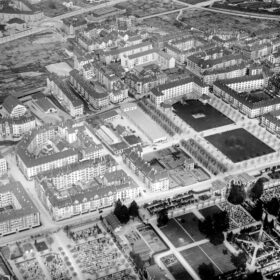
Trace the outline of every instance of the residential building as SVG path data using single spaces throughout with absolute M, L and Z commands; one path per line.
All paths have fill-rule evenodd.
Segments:
M 170 55 L 169 54 L 159 50 L 155 49 L 149 49 L 149 50 L 130 55 L 125 55 L 121 56 L 121 64 L 125 69 L 130 70 L 137 66 L 145 65 L 150 64 L 157 64 L 160 68 L 165 69 L 175 68 L 175 58 Z
M 263 86 L 264 80 L 261 76 L 258 75 L 254 76 L 246 76 L 242 78 L 230 79 L 231 80 L 218 81 L 214 82 L 213 86 L 213 90 L 215 94 L 231 105 L 242 113 L 246 115 L 250 118 L 255 118 L 280 109 L 280 98 L 276 96 L 272 97 L 267 96 L 263 99 L 259 101 L 254 101 L 254 99 L 248 98 L 248 92 L 256 90 Z
M 170 186 L 170 181 L 169 177 L 168 172 L 164 170 L 160 172 L 155 169 L 145 162 L 142 158 L 137 152 L 129 150 L 128 150 L 123 153 L 123 159 L 125 164 L 138 176 L 140 180 L 144 182 L 151 191 L 156 192 L 168 190 Z
M 107 92 L 105 91 L 97 91 L 93 84 L 83 78 L 81 74 L 80 74 L 78 70 L 75 69 L 70 72 L 70 82 L 73 87 L 85 101 L 87 101 L 89 105 L 96 109 L 101 109 L 99 108 L 106 107 L 109 103 L 109 96 Z
M 84 105 L 82 101 L 72 90 L 67 84 L 67 83 L 62 81 L 57 77 L 53 75 L 52 75 L 47 78 L 47 87 L 48 89 L 52 94 L 61 104 L 69 113 L 72 117 L 76 117 L 81 116 L 84 114 Z
M 39 212 L 23 187 L 20 182 L 15 181 L 11 181 L 5 185 L 0 184 L 0 208 L 2 209 L 1 213 L 0 232 L 0 236 L 3 236 L 29 229 L 40 226 L 40 216 Z
M 128 56 L 136 54 L 140 52 L 148 51 L 149 50 L 153 48 L 153 47 L 152 43 L 147 41 L 148 42 L 142 42 L 138 44 L 133 45 L 121 48 L 113 49 L 108 51 L 104 53 L 104 57 L 106 64 L 110 64 L 113 61 L 120 60 L 122 56 Z
M 199 78 L 195 77 L 189 77 L 191 78 L 187 78 L 172 82 L 164 84 L 152 89 L 150 92 L 150 97 L 152 102 L 159 106 L 160 104 L 170 100 L 173 99 L 179 98 L 184 96 L 188 98 L 189 97 L 191 98 L 198 97 L 202 96 L 204 94 L 208 94 L 209 89 L 207 85 L 202 82 Z
M 4 99 L 2 106 L 4 111 L 8 117 L 12 118 L 16 118 L 21 117 L 26 114 L 27 110 L 27 109 L 17 98 L 12 95 L 10 95 Z
M 41 173 L 75 163 L 82 160 L 103 158 L 105 151 L 102 145 L 87 125 L 82 123 L 76 123 L 68 121 L 68 122 L 57 125 L 46 125 L 33 130 L 24 136 L 17 146 L 16 154 L 17 164 L 27 179 L 31 179 L 35 176 Z
M 2 156 L 4 155 L 0 154 L 0 176 L 1 176 L 7 173 L 8 167 L 7 160 Z
M 35 187 L 39 198 L 52 216 L 55 221 L 69 218 L 76 215 L 80 215 L 86 213 L 100 209 L 113 206 L 116 201 L 120 199 L 121 201 L 132 200 L 139 196 L 140 190 L 138 185 L 134 182 L 132 178 L 128 176 L 122 171 L 117 170 L 112 172 L 106 172 L 103 177 L 96 177 L 92 180 L 87 181 L 83 180 L 63 188 L 59 188 L 54 185 L 53 180 L 51 176 L 40 180 L 35 180 Z

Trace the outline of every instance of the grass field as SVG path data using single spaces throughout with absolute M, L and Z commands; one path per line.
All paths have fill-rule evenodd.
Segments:
M 217 275 L 223 273 L 236 269 L 231 262 L 231 255 L 223 244 L 216 246 L 208 242 L 200 246 L 193 247 L 189 249 L 182 251 L 181 253 L 184 258 L 192 267 L 198 273 L 198 267 L 203 263 L 208 264 L 212 263 L 214 268 Z
M 239 162 L 264 155 L 271 153 L 275 151 L 264 143 L 248 132 L 244 129 L 234 129 L 236 130 L 227 131 L 219 134 L 215 134 L 204 138 L 208 141 L 224 154 L 235 163 Z
M 227 272 L 235 269 L 235 266 L 232 264 L 231 259 L 231 253 L 228 251 L 227 251 L 226 247 L 222 244 L 215 246 L 214 245 L 210 243 L 207 243 L 200 246 L 206 253 L 223 272 Z
M 220 112 L 208 104 L 205 105 L 201 102 L 197 100 L 189 100 L 184 104 L 178 102 L 173 105 L 174 113 L 180 117 L 184 121 L 192 127 L 199 132 L 210 129 L 226 125 L 233 124 L 233 121 L 228 118 Z
M 175 247 L 179 247 L 192 243 L 193 241 L 190 237 L 180 226 L 176 221 L 175 219 L 171 219 L 166 226 L 164 226 L 160 228 L 161 230 Z
M 206 218 L 207 216 L 211 216 L 217 213 L 223 212 L 222 211 L 218 206 L 214 205 L 215 206 L 211 206 L 200 210 L 198 211 Z
M 193 213 L 189 213 L 187 214 L 186 214 L 176 218 L 177 222 L 181 224 L 184 228 L 190 235 L 195 241 L 199 241 L 206 238 L 205 237 L 201 232 L 200 232 L 198 227 L 199 221 L 199 220 Z

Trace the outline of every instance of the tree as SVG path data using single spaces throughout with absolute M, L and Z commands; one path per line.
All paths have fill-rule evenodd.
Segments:
M 244 201 L 246 197 L 246 194 L 244 186 L 241 184 L 236 184 L 232 183 L 231 186 L 230 191 L 228 197 L 228 201 L 233 204 L 236 205 L 242 204 Z
M 121 216 L 122 201 L 121 203 L 120 199 L 118 199 L 115 205 L 114 214 L 119 218 L 120 214 Z
M 266 207 L 267 211 L 269 214 L 274 216 L 278 216 L 280 206 L 279 203 L 278 199 L 275 197 L 274 197 L 267 203 Z
M 263 277 L 261 272 L 258 272 L 256 271 L 247 275 L 247 280 L 263 280 Z
M 224 232 L 228 230 L 229 228 L 229 217 L 227 212 L 225 211 L 221 211 L 223 212 L 219 212 L 215 214 L 214 214 L 213 218 L 214 222 L 214 228 L 219 232 Z
M 133 217 L 138 217 L 139 215 L 139 207 L 135 201 L 133 200 L 130 205 L 129 208 L 129 215 Z
M 168 213 L 167 209 L 164 208 L 158 212 L 157 224 L 159 228 L 160 227 L 161 227 L 167 224 L 169 220 Z
M 231 261 L 237 269 L 244 270 L 246 267 L 247 257 L 245 252 L 242 252 L 237 255 L 238 256 L 232 255 L 231 257 Z
M 198 268 L 199 275 L 202 280 L 210 280 L 214 279 L 215 275 L 215 271 L 212 263 L 208 264 L 202 263 Z
M 124 205 L 122 205 L 122 203 L 119 199 L 116 203 L 114 211 L 114 213 L 121 223 L 127 223 L 129 220 L 129 213 L 128 208 Z
M 121 213 L 119 218 L 120 222 L 126 224 L 129 220 L 130 218 L 128 209 L 126 205 L 122 205 L 121 209 Z
M 260 221 L 262 219 L 263 211 L 263 202 L 261 200 L 257 200 L 257 203 L 256 201 L 255 205 L 252 210 L 252 216 L 258 221 Z
M 209 239 L 210 243 L 211 243 L 216 246 L 222 244 L 224 240 L 224 236 L 222 232 L 217 232 L 219 231 L 215 232 L 211 235 L 210 234 Z
M 212 233 L 213 235 L 213 221 L 211 216 L 207 216 L 204 221 L 200 221 L 198 226 L 201 233 L 205 234 L 207 236 L 211 235 Z
M 251 189 L 250 192 L 250 197 L 251 197 L 253 201 L 258 199 L 262 196 L 264 189 L 264 184 L 265 180 L 264 179 L 266 178 L 259 178 Z

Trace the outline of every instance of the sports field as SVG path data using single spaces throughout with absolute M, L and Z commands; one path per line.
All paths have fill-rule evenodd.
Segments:
M 226 125 L 233 124 L 233 121 L 228 118 L 223 114 L 208 104 L 204 104 L 198 100 L 188 100 L 183 104 L 180 102 L 173 104 L 174 113 L 179 117 L 185 122 L 197 131 L 200 132 L 206 130 L 215 128 Z
M 199 222 L 199 220 L 193 213 L 189 213 L 187 214 L 186 214 L 176 218 L 177 221 L 188 233 L 195 241 L 199 241 L 206 238 L 199 230 L 198 226 Z
M 187 262 L 191 265 L 194 270 L 198 273 L 198 267 L 203 263 L 208 264 L 212 263 L 214 268 L 217 275 L 223 273 L 236 269 L 231 262 L 231 255 L 223 244 L 215 246 L 208 242 L 200 246 L 193 247 L 185 250 L 181 252 L 182 255 Z
M 176 221 L 175 219 L 170 219 L 172 220 L 169 220 L 168 224 L 160 228 L 160 229 L 166 236 L 174 246 L 178 248 L 179 247 L 192 243 L 193 241 L 191 238 L 184 230 Z
M 239 162 L 271 153 L 275 151 L 267 145 L 244 129 L 240 128 L 213 135 L 204 138 L 208 141 L 213 145 L 231 160 L 235 163 Z

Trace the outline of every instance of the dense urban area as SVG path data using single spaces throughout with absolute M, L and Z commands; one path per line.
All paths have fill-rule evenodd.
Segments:
M 244 280 L 280 280 L 280 0 L 64 0 L 0 0 L 0 279 L 7 280 Z

